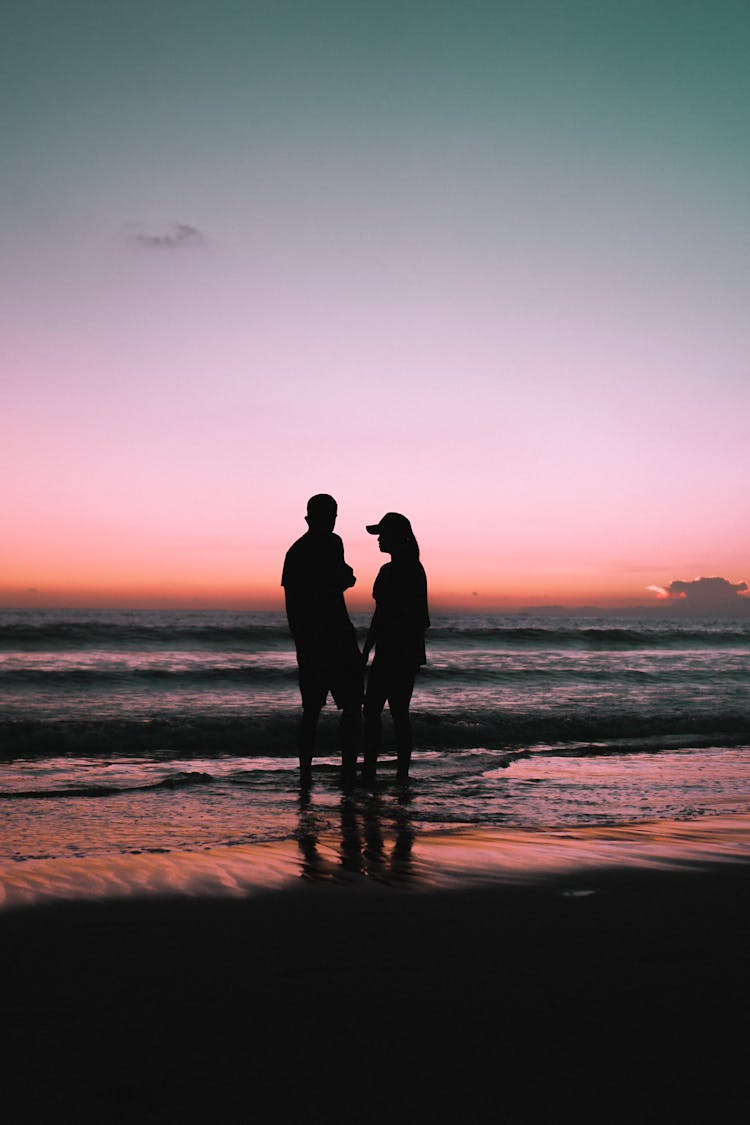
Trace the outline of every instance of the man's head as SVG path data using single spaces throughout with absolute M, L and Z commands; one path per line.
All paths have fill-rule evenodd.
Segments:
M 337 518 L 337 502 L 333 497 L 327 494 L 316 494 L 309 499 L 307 505 L 307 513 L 305 518 L 311 531 L 315 532 L 328 533 L 332 532 Z

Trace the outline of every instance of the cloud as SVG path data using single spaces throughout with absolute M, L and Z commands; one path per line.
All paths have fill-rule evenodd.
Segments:
M 155 234 L 142 230 L 137 230 L 131 234 L 131 240 L 143 246 L 158 249 L 169 249 L 181 247 L 203 245 L 205 241 L 204 237 L 200 230 L 194 226 L 184 223 L 173 224 L 163 233 Z
M 700 577 L 689 581 L 681 580 L 672 581 L 666 588 L 653 585 L 646 588 L 656 593 L 662 599 L 682 602 L 693 608 L 708 610 L 720 610 L 750 603 L 750 599 L 743 596 L 748 587 L 746 581 L 734 584 L 722 577 Z

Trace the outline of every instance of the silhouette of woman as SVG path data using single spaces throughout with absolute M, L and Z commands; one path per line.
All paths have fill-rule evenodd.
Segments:
M 408 778 L 412 747 L 412 732 L 409 708 L 417 671 L 426 661 L 424 637 L 429 624 L 426 575 L 419 557 L 419 548 L 409 520 L 401 513 L 389 512 L 376 524 L 367 526 L 367 532 L 377 536 L 380 551 L 392 557 L 380 570 L 372 588 L 376 606 L 364 646 L 363 661 L 365 667 L 373 645 L 375 653 L 368 677 L 364 707 L 364 756 L 363 779 L 366 783 L 374 783 L 381 740 L 382 712 L 387 700 L 394 725 L 397 749 L 397 779 L 404 782 Z

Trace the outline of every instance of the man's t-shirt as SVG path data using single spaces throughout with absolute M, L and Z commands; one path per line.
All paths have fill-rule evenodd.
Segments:
M 285 590 L 288 621 L 298 654 L 316 652 L 328 653 L 345 646 L 350 649 L 354 628 L 349 618 L 344 598 L 344 590 L 354 585 L 354 573 L 344 560 L 344 550 L 341 538 L 333 533 L 314 535 L 308 531 L 289 548 L 285 558 L 281 582 Z

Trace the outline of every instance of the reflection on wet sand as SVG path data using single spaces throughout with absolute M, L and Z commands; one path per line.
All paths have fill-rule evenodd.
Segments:
M 355 875 L 362 875 L 382 883 L 407 885 L 416 879 L 412 858 L 415 831 L 410 809 L 411 795 L 406 788 L 393 803 L 387 803 L 377 794 L 345 795 L 340 801 L 338 826 L 334 825 L 329 817 L 313 806 L 307 793 L 301 794 L 300 799 L 297 841 L 301 857 L 301 876 L 309 880 L 330 880 Z
M 287 891 L 299 885 L 300 877 L 318 885 L 418 891 L 532 884 L 565 877 L 571 890 L 591 890 L 593 876 L 615 870 L 695 871 L 713 869 L 720 864 L 747 864 L 750 859 L 750 818 L 742 816 L 705 817 L 694 822 L 654 821 L 647 824 L 593 826 L 564 830 L 515 829 L 452 832 L 417 830 L 409 796 L 386 793 L 376 797 L 360 796 L 328 799 L 325 793 L 299 804 L 288 822 L 289 837 L 264 843 L 186 851 L 60 858 L 0 862 L 0 911 L 47 902 L 140 898 L 243 898 L 261 891 Z

